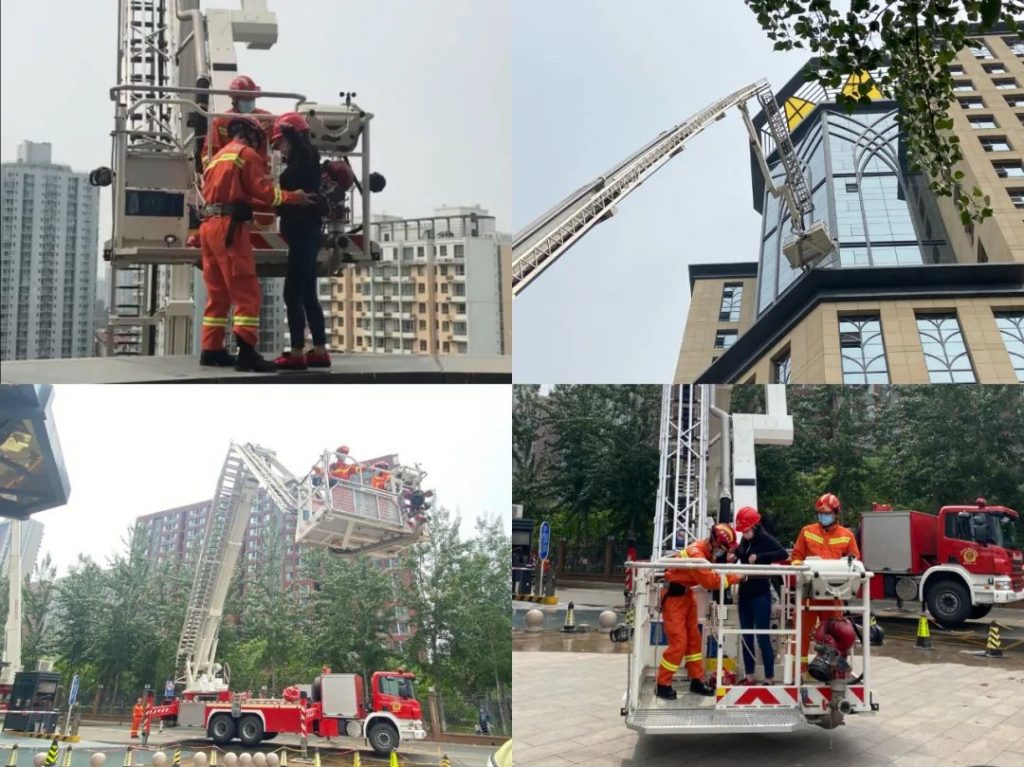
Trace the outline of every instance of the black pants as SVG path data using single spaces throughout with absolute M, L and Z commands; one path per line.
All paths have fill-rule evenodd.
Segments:
M 289 247 L 284 293 L 292 348 L 298 349 L 304 346 L 304 331 L 307 321 L 314 346 L 322 346 L 326 344 L 325 324 L 323 312 L 318 296 L 316 270 L 316 260 L 321 241 L 319 228 L 303 227 L 286 233 Z

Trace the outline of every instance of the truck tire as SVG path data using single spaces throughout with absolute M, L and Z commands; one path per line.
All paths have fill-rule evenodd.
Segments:
M 966 587 L 960 581 L 949 579 L 944 579 L 928 586 L 926 597 L 927 606 L 936 622 L 946 628 L 953 628 L 963 625 L 969 618 L 972 610 L 971 597 Z
M 239 720 L 238 731 L 239 737 L 243 745 L 250 747 L 257 745 L 264 739 L 264 727 L 262 721 L 259 716 L 250 714 L 243 717 Z
M 218 714 L 211 717 L 208 726 L 208 737 L 214 741 L 217 745 L 223 745 L 228 743 L 233 740 L 236 734 L 236 727 L 235 722 L 229 714 Z
M 277 732 L 265 732 L 263 738 L 264 741 L 268 741 L 273 739 L 277 737 L 279 733 Z
M 367 733 L 367 739 L 375 754 L 386 757 L 392 752 L 397 750 L 399 743 L 399 734 L 396 728 L 388 721 L 377 721 L 372 724 Z
M 993 607 L 994 606 L 986 604 L 984 605 L 977 605 L 972 608 L 969 617 L 972 620 L 979 620 L 987 616 Z

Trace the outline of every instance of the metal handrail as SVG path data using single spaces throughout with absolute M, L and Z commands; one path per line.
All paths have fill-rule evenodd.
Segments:
M 121 92 L 140 91 L 174 93 L 184 93 L 241 96 L 248 96 L 268 98 L 294 98 L 303 103 L 308 99 L 304 94 L 288 92 L 260 91 L 241 91 L 225 89 L 203 88 L 184 86 L 170 86 L 135 84 L 126 84 L 111 87 L 109 91 L 110 99 L 115 101 L 115 94 Z

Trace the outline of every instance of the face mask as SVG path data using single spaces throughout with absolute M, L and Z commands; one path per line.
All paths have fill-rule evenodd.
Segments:
M 254 100 L 239 100 L 237 107 L 239 113 L 249 113 L 253 112 L 255 105 Z
M 819 515 L 818 519 L 821 525 L 825 527 L 832 525 L 835 519 L 835 516 L 831 514 L 827 514 L 825 515 Z
M 742 537 L 746 540 L 750 540 L 754 537 L 754 533 L 752 529 L 742 533 Z

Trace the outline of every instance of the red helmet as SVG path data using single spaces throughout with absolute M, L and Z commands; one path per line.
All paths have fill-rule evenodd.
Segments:
M 735 527 L 736 533 L 743 533 L 751 529 L 761 521 L 761 516 L 757 510 L 750 506 L 746 506 L 739 509 L 736 515 Z
M 233 136 L 237 125 L 244 125 L 251 136 L 254 144 L 261 145 L 265 137 L 263 127 L 257 119 L 251 116 L 239 114 L 231 117 L 227 127 L 228 134 Z
M 342 445 L 337 448 L 336 452 L 346 455 L 349 453 L 349 447 L 345 445 Z
M 310 129 L 309 124 L 303 116 L 295 112 L 289 112 L 281 115 L 275 121 L 271 138 L 271 143 L 276 144 L 282 137 L 285 129 L 297 132 L 308 132 Z
M 839 500 L 834 494 L 826 493 L 820 497 L 816 502 L 815 507 L 817 513 L 826 513 L 833 512 L 837 514 L 841 512 L 841 505 Z
M 253 91 L 258 92 L 261 90 L 249 76 L 245 75 L 236 76 L 230 83 L 229 88 L 230 91 Z
M 388 466 L 387 462 L 383 461 L 379 461 L 374 464 L 375 469 L 376 468 L 384 468 L 384 469 L 388 468 Z
M 710 539 L 713 546 L 723 546 L 730 550 L 737 548 L 738 543 L 735 531 L 730 525 L 722 523 L 714 525 L 711 530 Z
M 316 475 L 322 474 L 322 469 L 320 465 L 315 465 L 312 470 L 314 474 L 318 474 Z
M 350 165 L 342 160 L 325 162 L 323 168 L 325 174 L 344 191 L 348 191 L 353 186 L 355 179 L 354 173 Z

